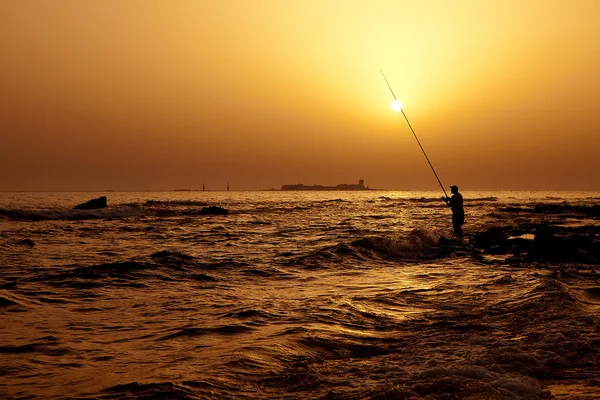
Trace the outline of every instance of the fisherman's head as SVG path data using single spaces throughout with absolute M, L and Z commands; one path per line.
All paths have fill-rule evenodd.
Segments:
M 458 186 L 454 185 L 452 185 L 451 187 L 450 185 L 451 193 L 455 194 L 458 193 Z

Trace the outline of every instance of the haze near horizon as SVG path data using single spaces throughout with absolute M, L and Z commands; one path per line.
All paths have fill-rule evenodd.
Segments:
M 383 70 L 444 185 L 457 184 L 463 189 L 599 190 L 600 107 L 599 2 L 588 0 L 560 1 L 421 1 L 282 1 L 271 0 L 214 2 L 180 1 L 7 1 L 0 3 L 0 190 L 155 190 L 207 188 L 241 190 L 278 188 L 283 184 L 319 184 L 356 183 L 360 177 L 371 188 L 437 190 L 437 183 L 403 117 L 390 109 L 391 95 L 379 71 Z

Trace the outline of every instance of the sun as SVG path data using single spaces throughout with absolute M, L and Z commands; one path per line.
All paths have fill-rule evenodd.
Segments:
M 398 112 L 402 110 L 403 106 L 400 100 L 395 99 L 391 104 L 391 107 L 393 111 Z

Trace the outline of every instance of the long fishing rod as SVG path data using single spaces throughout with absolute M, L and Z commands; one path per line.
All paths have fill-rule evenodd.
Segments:
M 397 111 L 401 111 L 409 127 L 417 142 L 425 157 L 441 188 L 444 193 L 445 197 L 449 197 L 448 196 L 435 170 L 426 153 L 410 123 L 403 109 L 402 103 L 397 99 L 385 75 L 381 69 L 380 71 L 384 79 L 394 98 L 394 100 L 392 103 L 392 109 L 397 112 Z

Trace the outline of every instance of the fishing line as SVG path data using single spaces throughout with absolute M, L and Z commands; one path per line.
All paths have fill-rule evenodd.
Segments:
M 435 170 L 417 136 L 414 130 L 403 109 L 402 105 L 395 95 L 385 75 L 381 69 L 380 71 L 383 77 L 394 98 L 394 102 L 392 104 L 392 108 L 396 111 L 401 111 L 410 129 L 416 140 L 426 159 L 445 196 L 445 197 L 449 197 L 448 196 Z

